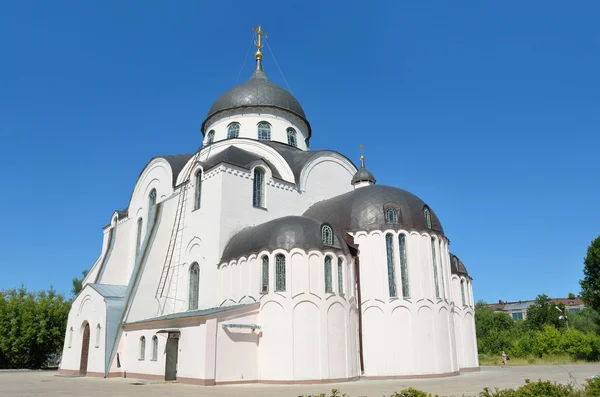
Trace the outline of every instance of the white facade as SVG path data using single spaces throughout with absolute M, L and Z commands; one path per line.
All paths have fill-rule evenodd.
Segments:
M 327 243 L 328 220 L 302 216 L 314 205 L 333 198 L 350 196 L 359 189 L 372 189 L 368 181 L 351 182 L 358 170 L 350 160 L 335 151 L 308 152 L 309 124 L 295 113 L 265 105 L 221 111 L 205 121 L 203 149 L 192 156 L 166 156 L 153 158 L 144 169 L 134 187 L 127 211 L 116 211 L 105 228 L 101 254 L 84 281 L 84 287 L 74 303 L 69 316 L 61 369 L 63 373 L 179 380 L 204 385 L 251 382 L 279 383 L 344 381 L 364 378 L 390 378 L 420 376 L 446 376 L 478 368 L 471 280 L 466 273 L 451 264 L 447 237 L 430 225 L 423 230 L 403 226 L 402 220 L 394 220 L 394 227 L 341 229 L 333 226 Z M 270 123 L 270 141 L 258 140 L 258 124 Z M 236 138 L 228 135 L 231 124 L 236 123 Z M 295 219 L 309 226 L 292 228 Z M 295 142 L 288 141 L 290 128 L 295 132 Z M 396 203 L 402 211 L 414 204 Z

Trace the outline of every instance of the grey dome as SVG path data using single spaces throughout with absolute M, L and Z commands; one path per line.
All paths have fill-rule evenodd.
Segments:
M 334 240 L 332 246 L 323 244 L 321 230 L 323 223 L 314 219 L 298 216 L 286 216 L 256 226 L 245 228 L 233 236 L 224 248 L 221 263 L 266 250 L 271 252 L 276 249 L 282 249 L 288 251 L 294 248 L 298 248 L 306 250 L 317 249 L 321 251 L 328 249 L 341 252 L 345 254 L 349 254 L 348 248 L 341 236 L 334 231 Z
M 463 262 L 455 255 L 451 253 L 450 252 L 451 268 L 451 274 L 464 275 L 468 277 L 469 277 L 468 272 Z
M 351 184 L 354 185 L 360 182 L 370 182 L 374 184 L 376 182 L 375 178 L 371 172 L 370 172 L 363 166 L 360 170 L 355 173 L 351 181 Z
M 428 228 L 424 214 L 425 202 L 411 193 L 398 188 L 381 185 L 371 185 L 356 189 L 352 191 L 317 203 L 311 206 L 303 215 L 312 218 L 321 220 L 329 223 L 337 230 L 342 233 L 347 232 L 380 230 L 391 229 L 398 230 L 403 229 L 411 231 L 433 231 L 443 235 L 443 230 L 441 222 L 430 208 L 431 220 L 431 229 Z M 396 209 L 398 213 L 398 222 L 391 224 L 385 221 L 385 210 L 388 206 Z
M 310 124 L 307 122 L 305 113 L 297 99 L 289 92 L 268 80 L 259 61 L 255 71 L 249 80 L 227 91 L 218 98 L 211 107 L 205 120 L 202 126 L 202 130 L 204 133 L 206 121 L 214 115 L 220 112 L 231 109 L 239 108 L 268 106 L 288 111 L 296 115 L 306 122 L 308 129 L 308 138 L 311 134 Z

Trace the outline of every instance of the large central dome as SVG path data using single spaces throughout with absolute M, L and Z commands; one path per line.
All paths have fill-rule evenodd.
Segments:
M 227 110 L 239 108 L 264 107 L 272 107 L 284 110 L 292 113 L 299 117 L 308 124 L 305 113 L 297 99 L 288 91 L 271 82 L 266 76 L 263 70 L 261 61 L 257 59 L 257 66 L 255 71 L 249 80 L 229 90 L 219 97 L 210 108 L 202 129 L 204 132 L 204 126 L 207 120 L 216 114 Z

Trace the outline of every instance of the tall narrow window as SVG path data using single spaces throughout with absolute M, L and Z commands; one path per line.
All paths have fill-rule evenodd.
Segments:
M 136 247 L 136 258 L 139 253 L 141 246 L 142 233 L 142 229 L 143 223 L 142 218 L 139 218 L 137 222 L 137 228 Z
M 148 200 L 148 217 L 146 218 L 150 219 L 150 216 L 153 206 L 156 205 L 157 197 L 157 193 L 156 189 L 152 189 L 149 195 Z
M 280 292 L 285 291 L 286 287 L 286 266 L 285 255 L 279 254 L 275 257 L 276 267 L 276 286 L 275 291 Z
M 432 259 L 433 267 L 433 271 L 435 283 L 435 294 L 436 298 L 440 298 L 439 284 L 438 281 L 438 275 L 437 260 L 435 246 L 435 241 L 432 237 L 431 240 Z
M 139 360 L 145 360 L 145 356 L 146 340 L 144 336 L 143 335 L 140 339 L 139 349 Z
M 287 131 L 288 144 L 292 146 L 297 147 L 297 138 L 296 131 L 292 128 L 288 128 Z
M 324 266 L 325 292 L 327 293 L 331 293 L 333 292 L 332 283 L 332 260 L 330 256 L 326 256 L 324 262 Z
M 459 268 L 458 267 L 458 262 L 457 258 L 453 256 L 452 258 L 452 262 L 455 270 L 456 271 L 458 272 Z
M 156 335 L 155 334 L 152 338 L 152 356 L 151 360 L 153 361 L 157 361 L 158 351 L 158 339 Z
M 68 348 L 71 348 L 72 344 L 73 336 L 73 331 L 74 333 L 73 327 L 70 327 L 69 331 L 68 340 Z
M 338 293 L 342 294 L 344 290 L 343 285 L 343 260 L 340 256 L 340 258 L 338 258 Z
M 238 123 L 230 123 L 228 127 L 228 131 L 227 138 L 229 139 L 233 138 L 237 138 L 239 135 L 240 128 L 240 124 Z
M 194 262 L 190 267 L 189 274 L 189 310 L 197 310 L 199 301 L 199 267 L 198 263 Z
M 400 265 L 402 285 L 402 294 L 404 298 L 410 297 L 410 291 L 408 273 L 408 263 L 406 243 L 406 237 L 404 234 L 399 234 Z
M 268 123 L 263 121 L 259 123 L 257 127 L 258 131 L 258 139 L 261 140 L 271 140 L 271 125 Z
M 431 215 L 430 209 L 426 206 L 425 206 L 423 210 L 424 216 L 426 222 L 427 228 L 431 229 L 432 228 Z
M 391 207 L 387 207 L 385 211 L 385 219 L 386 223 L 393 224 L 399 223 L 398 222 L 398 213 L 396 209 Z
M 441 253 L 441 246 L 437 244 L 437 240 L 434 240 L 436 247 L 440 247 L 440 256 L 439 265 L 441 277 L 442 291 L 442 298 L 446 300 L 445 279 L 444 259 Z
M 268 293 L 269 283 L 269 259 L 266 255 L 262 257 L 262 279 L 261 292 L 264 293 Z
M 99 348 L 101 336 L 101 325 L 97 323 L 96 332 L 95 347 L 98 348 Z
M 207 145 L 209 145 L 213 144 L 214 140 L 215 132 L 214 130 L 210 130 L 207 136 Z
M 391 234 L 387 234 L 386 237 L 387 264 L 388 269 L 388 273 L 389 297 L 397 297 L 396 286 L 395 271 L 394 260 L 394 256 L 393 235 Z
M 194 208 L 195 210 L 200 208 L 201 202 L 202 180 L 202 171 L 198 170 L 195 175 L 195 191 L 194 204 Z
M 461 279 L 460 285 L 461 285 L 462 304 L 464 306 L 466 306 L 465 293 L 464 282 L 465 281 Z
M 332 228 L 328 225 L 323 225 L 322 228 L 322 240 L 323 244 L 329 245 L 333 245 L 333 232 Z
M 264 197 L 265 185 L 265 173 L 262 169 L 257 167 L 254 171 L 253 192 L 253 206 L 263 208 L 265 207 Z

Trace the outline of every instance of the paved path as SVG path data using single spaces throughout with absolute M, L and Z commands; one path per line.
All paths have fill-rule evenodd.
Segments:
M 389 396 L 395 391 L 410 387 L 444 395 L 461 396 L 465 394 L 475 397 L 485 386 L 502 388 L 517 387 L 523 384 L 525 379 L 536 380 L 540 378 L 565 383 L 576 382 L 583 385 L 584 379 L 600 373 L 600 364 L 588 365 L 542 366 L 513 367 L 505 369 L 494 367 L 484 367 L 481 372 L 465 374 L 451 378 L 393 381 L 362 381 L 338 384 L 278 386 L 253 384 L 247 385 L 203 387 L 173 383 L 165 383 L 131 379 L 72 378 L 59 376 L 56 372 L 44 371 L 0 371 L 0 397 L 162 397 L 166 396 L 173 397 L 237 396 L 250 397 L 275 396 L 280 397 L 296 397 L 312 393 L 328 393 L 332 388 L 336 388 L 352 397 L 366 396 L 371 397 Z

